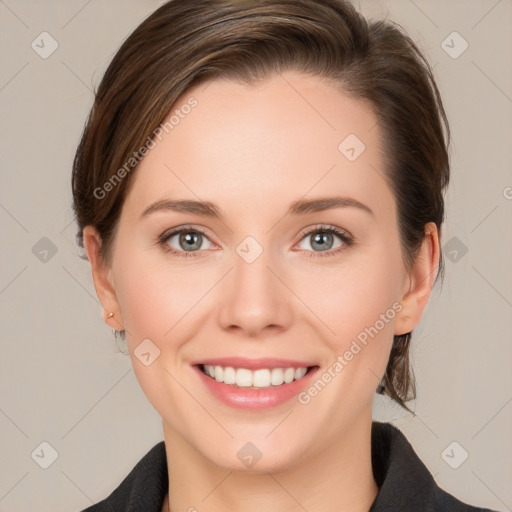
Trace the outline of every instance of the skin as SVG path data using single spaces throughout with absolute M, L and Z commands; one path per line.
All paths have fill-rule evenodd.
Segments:
M 199 104 L 141 161 L 123 207 L 109 267 L 97 254 L 102 240 L 91 225 L 83 231 L 96 291 L 105 311 L 105 323 L 117 329 L 125 329 L 134 371 L 147 398 L 162 417 L 169 473 L 169 497 L 162 510 L 243 511 L 367 511 L 378 493 L 371 466 L 372 403 L 378 383 L 384 375 L 394 335 L 408 333 L 417 326 L 429 299 L 439 261 L 439 237 L 434 223 L 427 224 L 421 252 L 411 268 L 406 267 L 401 251 L 394 196 L 384 180 L 379 127 L 370 106 L 351 98 L 321 78 L 289 70 L 251 86 L 219 79 L 186 91 L 173 110 L 194 96 Z M 196 359 L 228 356 L 279 357 L 309 361 L 320 366 L 320 376 L 348 349 L 356 336 L 377 321 L 396 301 L 402 308 L 307 406 L 293 399 L 278 407 L 257 411 L 235 410 L 212 397 L 189 364 Z M 158 236 L 171 228 L 189 224 L 207 232 L 200 247 L 191 257 L 174 256 L 157 243 Z M 212 201 L 223 213 L 224 221 L 199 215 L 162 210 L 140 219 L 143 209 L 163 198 Z M 373 215 L 354 207 L 336 208 L 300 216 L 284 215 L 292 201 L 337 195 L 354 198 L 371 208 Z M 334 235 L 321 250 L 314 243 L 315 231 L 305 236 L 300 233 L 321 224 L 347 230 L 355 240 L 350 246 Z M 367 147 L 353 163 L 337 149 L 341 141 L 353 132 Z M 133 351 L 147 337 L 160 349 L 160 356 L 149 366 L 142 365 Z M 235 250 L 249 234 L 264 250 L 253 263 L 247 263 Z M 261 451 L 263 457 L 249 469 L 242 464 L 236 453 L 249 441 Z M 167 241 L 167 245 L 186 254 L 178 235 Z

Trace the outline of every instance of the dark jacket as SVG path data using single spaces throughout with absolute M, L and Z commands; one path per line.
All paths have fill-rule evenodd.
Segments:
M 375 480 L 380 490 L 368 512 L 496 512 L 489 509 L 475 507 L 465 504 L 443 490 L 438 486 L 426 467 L 417 456 L 412 447 L 400 430 L 388 423 L 372 421 L 372 465 Z M 157 444 L 143 457 L 115 490 L 105 499 L 95 505 L 89 507 L 81 512 L 160 512 L 168 489 L 168 472 L 164 440 Z

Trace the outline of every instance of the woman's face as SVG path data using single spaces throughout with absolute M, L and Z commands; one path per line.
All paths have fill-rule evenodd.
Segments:
M 384 373 L 394 335 L 409 332 L 410 309 L 400 309 L 412 282 L 402 260 L 395 199 L 385 180 L 377 120 L 368 106 L 343 94 L 320 78 L 288 71 L 251 87 L 220 79 L 189 90 L 173 108 L 179 119 L 139 164 L 122 210 L 107 280 L 112 284 L 112 295 L 96 287 L 105 309 L 115 312 L 115 328 L 125 328 L 134 370 L 142 389 L 163 420 L 165 434 L 190 446 L 201 455 L 224 467 L 244 469 L 244 450 L 263 454 L 255 469 L 264 471 L 282 469 L 335 444 L 356 420 L 370 421 L 373 395 Z M 221 373 L 239 379 L 240 386 L 216 382 L 196 365 L 208 362 L 235 368 Z M 276 368 L 315 367 L 297 382 L 269 387 L 267 378 L 284 378 Z M 150 208 L 155 202 L 184 201 L 193 208 Z M 211 203 L 219 216 L 207 215 L 208 209 L 191 204 L 199 201 Z M 179 110 L 193 96 L 197 106 Z M 264 388 L 248 390 L 248 378 Z M 253 367 L 264 371 L 254 373 L 236 370 Z M 230 358 L 245 358 L 249 361 L 217 361 Z M 327 198 L 339 201 L 338 205 L 320 201 Z

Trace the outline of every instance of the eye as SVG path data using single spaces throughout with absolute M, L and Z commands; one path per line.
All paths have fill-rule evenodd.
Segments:
M 301 234 L 301 240 L 307 241 L 312 250 L 306 248 L 307 256 L 312 258 L 321 257 L 334 256 L 346 248 L 354 243 L 352 236 L 347 232 L 333 226 L 326 226 L 322 225 L 313 227 Z M 184 226 L 164 233 L 158 238 L 158 243 L 162 246 L 164 250 L 178 257 L 197 257 L 199 251 L 208 250 L 204 243 L 207 241 L 214 245 L 201 229 L 190 226 Z M 336 238 L 341 241 L 338 245 L 333 248 Z
M 208 250 L 204 243 L 205 241 L 209 240 L 205 233 L 200 229 L 189 226 L 185 226 L 168 232 L 166 232 L 159 237 L 159 243 L 165 250 L 179 257 L 192 257 L 196 256 L 195 253 L 201 250 Z
M 332 226 L 317 226 L 301 234 L 302 238 L 301 240 L 308 241 L 308 245 L 314 250 L 308 250 L 309 254 L 307 256 L 312 258 L 333 256 L 344 250 L 347 247 L 354 243 L 352 236 L 348 234 L 348 232 Z M 336 238 L 342 241 L 332 250 Z

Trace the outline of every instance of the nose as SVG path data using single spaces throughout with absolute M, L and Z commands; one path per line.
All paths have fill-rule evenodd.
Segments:
M 276 334 L 289 328 L 293 319 L 293 294 L 286 284 L 286 275 L 271 257 L 269 252 L 264 251 L 255 261 L 249 263 L 237 254 L 234 255 L 233 269 L 226 278 L 225 282 L 221 289 L 219 316 L 219 323 L 224 330 L 233 331 L 239 331 L 249 337 L 265 337 L 272 333 Z

